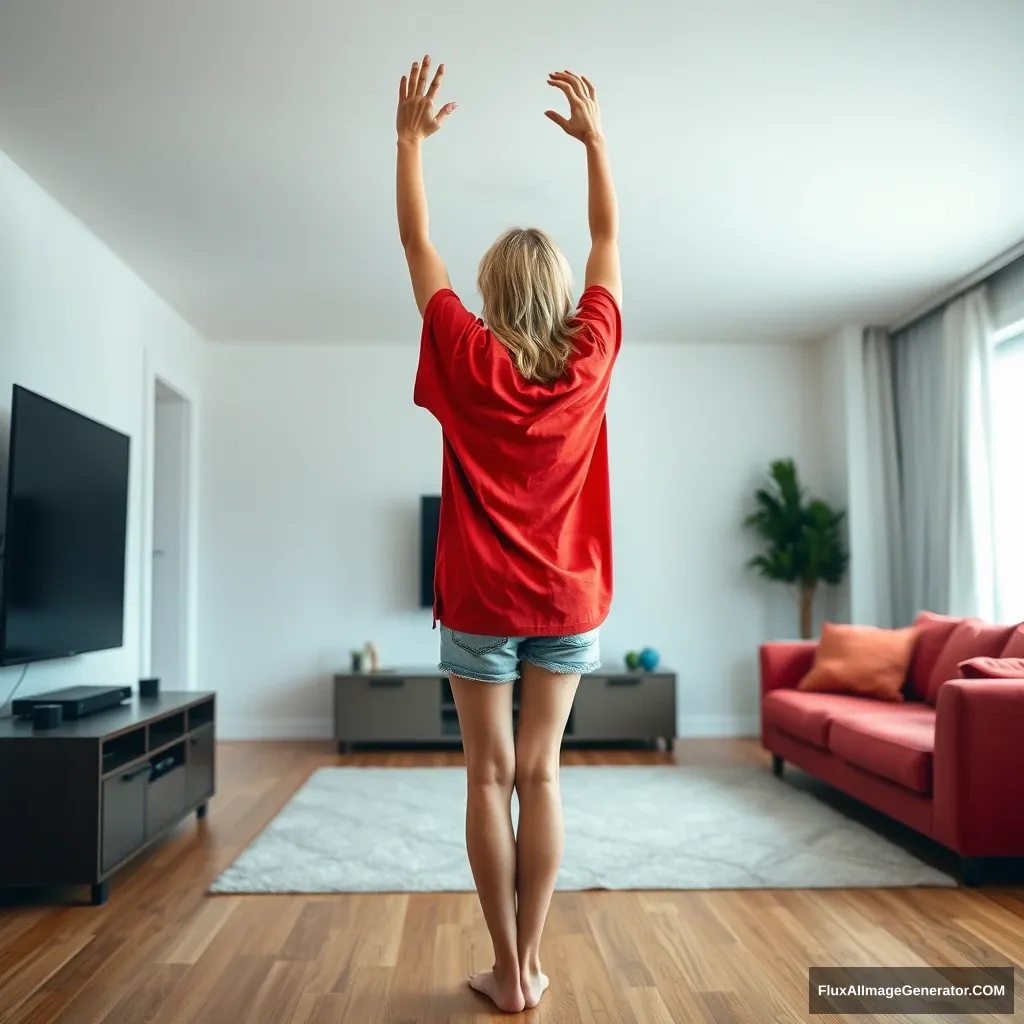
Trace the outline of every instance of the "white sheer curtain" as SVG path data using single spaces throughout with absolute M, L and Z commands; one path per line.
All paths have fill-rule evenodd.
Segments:
M 978 616 L 989 621 L 1000 621 L 1002 613 L 997 582 L 992 396 L 993 331 L 984 286 L 949 304 L 943 318 L 943 343 L 951 368 L 950 381 L 955 444 L 950 545 L 950 614 Z
M 896 623 L 907 623 L 922 609 L 956 615 L 975 615 L 991 620 L 1001 618 L 996 575 L 991 408 L 992 329 L 984 285 L 893 337 L 895 401 L 900 474 L 901 544 L 897 559 Z

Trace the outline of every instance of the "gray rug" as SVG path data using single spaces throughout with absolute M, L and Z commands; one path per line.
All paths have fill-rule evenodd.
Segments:
M 953 879 L 788 782 L 774 778 L 767 769 L 752 767 L 592 767 L 564 767 L 561 774 L 567 833 L 565 853 L 558 890 L 633 890 L 951 886 Z M 465 777 L 462 768 L 327 768 L 316 771 L 256 840 L 210 888 L 214 893 L 287 893 L 472 891 L 474 887 L 464 845 Z

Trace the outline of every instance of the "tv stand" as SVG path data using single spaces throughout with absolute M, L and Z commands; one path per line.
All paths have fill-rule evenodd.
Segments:
M 110 879 L 121 867 L 174 830 L 192 812 L 203 819 L 215 788 L 215 697 L 212 692 L 165 692 L 153 699 L 141 699 L 45 730 L 36 730 L 29 721 L 0 719 L 0 837 L 0 887 L 89 886 L 93 906 L 108 900 Z
M 351 751 L 355 744 L 401 745 L 414 743 L 461 745 L 461 735 L 449 679 L 435 670 L 417 669 L 341 674 L 334 676 L 335 738 L 341 752 Z M 565 745 L 589 743 L 671 743 L 676 734 L 676 675 L 667 669 L 653 672 L 601 672 L 582 677 L 564 736 Z M 513 719 L 518 711 L 518 684 L 513 684 Z

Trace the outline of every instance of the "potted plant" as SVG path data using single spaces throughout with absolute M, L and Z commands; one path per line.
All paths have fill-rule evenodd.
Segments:
M 842 525 L 846 511 L 835 510 L 824 501 L 807 497 L 800 484 L 794 459 L 780 459 L 770 463 L 767 483 L 755 492 L 755 511 L 746 517 L 744 525 L 758 534 L 765 544 L 763 552 L 751 558 L 747 565 L 766 579 L 782 582 L 797 587 L 801 638 L 811 639 L 813 632 L 813 606 L 819 583 L 839 584 L 844 576 L 850 559 L 842 538 Z

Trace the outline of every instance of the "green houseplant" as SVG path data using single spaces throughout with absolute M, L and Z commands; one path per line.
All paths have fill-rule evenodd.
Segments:
M 767 482 L 755 492 L 755 510 L 746 517 L 744 525 L 756 533 L 764 543 L 763 552 L 749 559 L 748 566 L 765 578 L 795 586 L 798 594 L 801 638 L 812 638 L 814 598 L 820 583 L 837 584 L 843 580 L 850 558 L 843 542 L 842 527 L 846 512 L 834 510 L 827 502 L 807 497 L 801 485 L 794 459 L 778 459 L 770 464 Z

